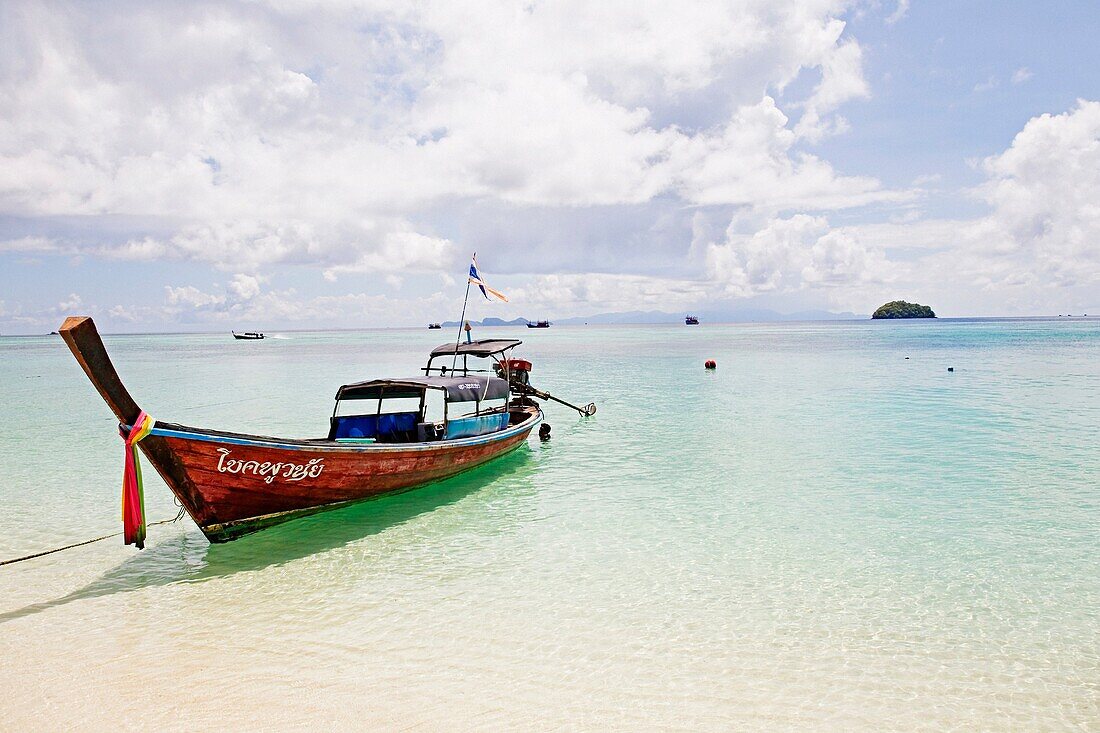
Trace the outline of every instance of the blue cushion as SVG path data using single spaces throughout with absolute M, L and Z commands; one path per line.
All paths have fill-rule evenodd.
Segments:
M 372 415 L 345 416 L 334 418 L 335 426 L 333 438 L 346 438 L 377 437 L 391 436 L 398 433 L 415 433 L 419 416 L 419 411 Z
M 446 438 L 451 439 L 477 436 L 496 432 L 508 426 L 509 416 L 506 412 L 497 414 L 465 417 L 449 420 L 447 424 Z
M 348 416 L 335 418 L 336 427 L 333 438 L 357 437 L 372 437 L 377 434 L 376 415 L 361 415 L 359 416 Z
M 400 413 L 383 414 L 378 416 L 377 430 L 377 434 L 381 436 L 392 435 L 396 433 L 407 432 L 415 432 L 416 428 L 417 420 L 419 416 L 419 412 L 404 412 Z

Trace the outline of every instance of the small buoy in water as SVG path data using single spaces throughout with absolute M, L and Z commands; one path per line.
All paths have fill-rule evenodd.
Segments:
M 716 369 L 716 364 L 715 360 L 711 359 L 705 361 L 705 369 L 711 370 Z
M 954 372 L 954 367 L 948 367 L 947 370 L 949 372 Z
M 539 436 L 540 440 L 544 441 L 548 441 L 551 436 L 551 426 L 547 423 L 543 422 L 539 429 Z

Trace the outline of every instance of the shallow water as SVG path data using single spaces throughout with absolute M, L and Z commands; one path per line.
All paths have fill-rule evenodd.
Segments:
M 5 728 L 383 727 L 401 729 L 708 729 L 1100 730 L 1100 321 L 1028 321 L 772 324 L 486 330 L 483 335 L 522 337 L 538 386 L 600 409 L 587 421 L 553 404 L 546 411 L 554 435 L 468 474 L 426 489 L 288 523 L 227 545 L 210 546 L 189 520 L 151 528 L 146 551 L 123 547 L 120 538 L 0 569 L 0 716 Z M 307 437 L 324 433 L 337 385 L 366 377 L 414 373 L 439 332 L 395 331 L 285 333 L 285 339 L 235 343 L 228 334 L 107 337 L 107 345 L 132 394 L 156 418 L 208 427 Z M 0 559 L 117 531 L 122 448 L 112 418 L 58 338 L 0 338 Z M 149 520 L 172 517 L 177 507 L 153 471 L 145 471 Z

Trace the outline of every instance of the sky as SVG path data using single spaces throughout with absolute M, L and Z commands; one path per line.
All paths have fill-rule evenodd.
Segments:
M 885 301 L 902 299 L 931 305 L 940 316 L 1100 314 L 1100 6 L 1093 2 L 928 2 L 921 0 L 728 0 L 724 2 L 347 2 L 269 1 L 40 3 L 0 3 L 0 334 L 48 333 L 68 314 L 91 314 L 103 330 L 120 332 L 417 326 L 458 317 L 473 251 L 486 281 L 509 296 L 507 304 L 471 299 L 472 317 L 560 318 L 618 311 L 825 310 L 869 313 Z

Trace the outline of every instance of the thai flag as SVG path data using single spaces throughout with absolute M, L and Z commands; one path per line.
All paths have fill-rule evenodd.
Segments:
M 483 280 L 477 268 L 476 257 L 476 253 L 474 253 L 469 272 L 469 277 L 468 282 L 475 284 L 479 287 L 486 300 L 491 300 L 490 295 L 494 296 L 501 301 L 508 302 L 508 298 L 502 293 L 488 286 Z

